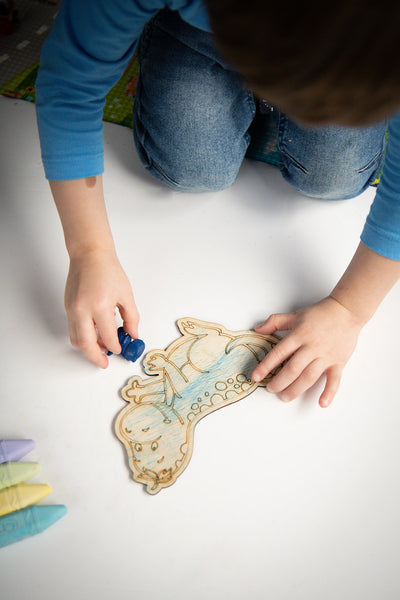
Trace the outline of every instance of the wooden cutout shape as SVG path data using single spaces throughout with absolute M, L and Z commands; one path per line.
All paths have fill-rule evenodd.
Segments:
M 146 354 L 143 364 L 145 373 L 152 377 L 146 379 L 136 376 L 131 378 L 122 390 L 122 397 L 129 403 L 118 415 L 115 425 L 116 434 L 125 447 L 134 480 L 147 486 L 146 491 L 150 494 L 156 494 L 163 488 L 171 486 L 188 465 L 192 454 L 195 425 L 205 416 L 218 409 L 238 401 L 251 393 L 259 386 L 265 386 L 281 367 L 276 369 L 262 381 L 257 383 L 252 381 L 251 374 L 254 369 L 278 342 L 279 338 L 269 335 L 262 335 L 250 330 L 234 332 L 228 330 L 221 325 L 191 318 L 177 320 L 177 325 L 183 337 L 178 338 L 165 350 L 154 350 Z

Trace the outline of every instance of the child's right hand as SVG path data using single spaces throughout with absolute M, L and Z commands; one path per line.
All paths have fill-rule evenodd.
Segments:
M 133 338 L 138 337 L 138 328 L 139 316 L 129 281 L 119 262 L 115 252 L 109 250 L 97 249 L 71 258 L 65 293 L 65 306 L 67 313 L 71 345 L 83 351 L 90 361 L 102 368 L 106 368 L 108 364 L 108 357 L 103 353 L 105 349 L 117 354 L 121 352 L 115 319 L 115 309 L 118 308 L 123 321 L 124 330 Z
M 106 212 L 101 175 L 82 179 L 59 181 L 51 181 L 50 185 L 63 228 L 66 246 L 70 259 L 70 264 L 65 293 L 65 303 L 68 319 L 70 339 L 73 346 L 81 350 L 95 364 L 103 368 L 108 367 L 108 357 L 103 353 L 106 349 L 114 353 L 121 353 L 115 318 L 115 311 L 117 307 L 123 320 L 124 330 L 133 338 L 139 336 L 137 332 L 139 317 L 130 284 L 118 260 Z

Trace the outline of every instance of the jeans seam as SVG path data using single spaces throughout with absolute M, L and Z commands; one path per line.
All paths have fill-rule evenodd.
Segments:
M 140 95 L 140 91 L 141 83 L 139 76 L 136 95 L 134 103 L 134 112 L 136 112 L 136 117 L 134 114 L 134 121 L 140 121 L 142 131 L 140 135 L 138 129 L 137 124 L 135 128 L 135 122 L 133 128 L 136 132 L 138 141 L 145 151 L 145 141 L 147 132 L 145 127 L 143 126 L 141 118 L 141 104 L 139 99 Z M 148 159 L 148 163 L 150 164 L 150 160 Z M 146 154 L 148 157 L 147 151 Z
M 255 102 L 253 94 L 249 91 L 247 91 L 247 102 L 250 112 L 251 117 L 252 115 L 252 119 L 254 119 L 256 111 L 255 106 Z
M 145 26 L 139 41 L 138 50 L 139 74 L 138 79 L 137 90 L 135 100 L 136 119 L 141 120 L 141 104 L 140 100 L 141 76 L 140 70 L 141 68 L 141 64 L 147 57 L 153 36 L 155 27 L 155 23 L 157 18 L 157 13 Z M 147 169 L 151 169 L 153 165 L 153 162 L 145 147 L 146 139 L 148 135 L 146 128 L 142 124 L 142 133 L 138 139 L 143 152 L 145 153 L 147 165 L 145 165 Z
M 146 58 L 151 42 L 153 35 L 155 25 L 155 21 L 157 17 L 157 15 L 146 24 L 141 36 L 138 47 L 138 51 L 139 67 L 140 69 L 140 62 Z

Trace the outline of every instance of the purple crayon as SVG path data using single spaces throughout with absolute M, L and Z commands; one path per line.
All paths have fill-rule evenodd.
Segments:
M 0 464 L 7 462 L 17 461 L 28 453 L 34 448 L 35 444 L 33 440 L 28 439 L 26 440 L 0 440 Z

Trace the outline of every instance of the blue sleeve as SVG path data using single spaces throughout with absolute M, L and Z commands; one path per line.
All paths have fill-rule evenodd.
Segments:
M 392 259 L 400 260 L 400 112 L 389 123 L 389 134 L 384 166 L 379 186 L 364 227 L 361 237 L 362 242 L 377 253 Z
M 106 94 L 119 80 L 131 59 L 144 25 L 161 9 L 167 6 L 180 12 L 195 24 L 197 19 L 201 27 L 204 11 L 201 0 L 63 0 L 60 10 L 51 32 L 44 44 L 41 56 L 40 67 L 36 84 L 36 106 L 42 156 L 46 177 L 51 180 L 76 179 L 100 174 L 104 170 L 102 117 Z

